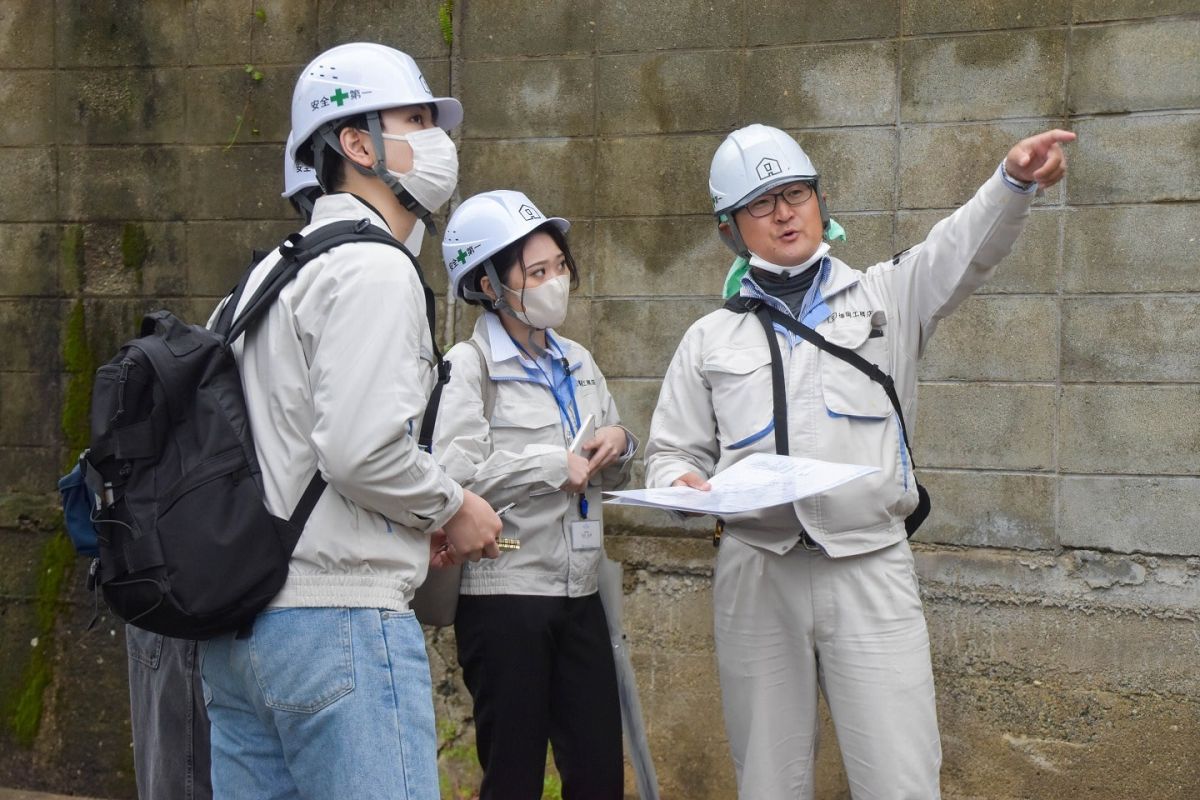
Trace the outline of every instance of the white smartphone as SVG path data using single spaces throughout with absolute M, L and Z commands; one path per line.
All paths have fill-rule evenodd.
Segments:
M 578 455 L 583 455 L 582 450 L 584 444 L 595 438 L 596 432 L 596 423 L 594 414 L 589 414 L 584 420 L 577 434 L 571 444 L 569 449 L 571 453 Z

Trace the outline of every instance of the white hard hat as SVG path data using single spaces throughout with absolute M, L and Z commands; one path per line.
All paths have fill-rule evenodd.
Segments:
M 284 190 L 280 196 L 284 198 L 291 198 L 299 192 L 312 188 L 319 188 L 319 182 L 314 169 L 308 166 L 296 162 L 293 155 L 294 151 L 292 134 L 289 133 L 284 156 Z
M 350 43 L 335 47 L 321 54 L 305 67 L 298 79 L 293 93 L 291 119 L 294 139 L 288 147 L 291 156 L 324 125 L 347 117 L 409 105 L 430 104 L 437 108 L 437 125 L 448 131 L 460 124 L 463 118 L 462 106 L 457 99 L 445 97 L 435 97 L 414 60 L 408 55 L 396 49 L 373 43 Z
M 510 190 L 495 190 L 472 196 L 458 206 L 447 221 L 442 246 L 443 256 L 453 295 L 470 299 L 485 299 L 481 297 L 472 297 L 463 286 L 466 277 L 480 267 L 487 269 L 490 279 L 498 286 L 501 282 L 489 259 L 500 250 L 548 223 L 565 233 L 571 225 L 567 220 L 559 217 L 547 218 L 524 193 Z
M 730 223 L 730 234 L 722 233 L 722 238 L 739 256 L 747 253 L 732 213 L 766 191 L 776 187 L 801 180 L 811 182 L 818 199 L 823 225 L 828 226 L 828 215 L 819 186 L 819 174 L 811 160 L 796 141 L 782 130 L 759 124 L 752 124 L 729 134 L 715 152 L 710 169 L 709 191 L 717 221 Z

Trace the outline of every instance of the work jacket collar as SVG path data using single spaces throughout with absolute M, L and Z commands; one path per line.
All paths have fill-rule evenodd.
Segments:
M 536 372 L 537 368 L 520 350 L 506 331 L 496 313 L 484 311 L 476 322 L 473 336 L 484 346 L 484 351 L 491 355 L 491 370 L 494 377 L 501 379 L 529 379 L 530 370 Z M 561 355 L 567 358 L 570 372 L 574 372 L 581 366 L 582 358 L 579 348 L 571 341 L 557 338 L 549 328 L 546 333 L 550 352 L 557 357 Z
M 823 298 L 827 301 L 838 294 L 859 283 L 862 273 L 850 267 L 839 259 L 829 256 L 830 267 L 827 275 L 823 277 L 821 289 Z
M 380 214 L 369 204 L 351 193 L 337 192 L 319 197 L 314 204 L 310 228 L 316 227 L 340 220 L 367 218 L 375 226 L 390 234 L 390 229 Z

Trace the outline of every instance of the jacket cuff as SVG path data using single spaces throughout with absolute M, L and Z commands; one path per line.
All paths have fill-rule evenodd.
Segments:
M 432 519 L 425 532 L 430 534 L 440 529 L 459 511 L 463 504 L 463 490 L 462 486 L 443 474 L 443 480 L 447 485 L 447 501 L 441 512 Z
M 627 463 L 636 453 L 640 443 L 636 436 L 627 428 L 622 425 L 616 425 L 625 432 L 626 436 L 627 445 L 625 450 L 619 458 L 621 463 Z
M 1004 160 L 1001 160 L 998 170 L 998 173 L 1005 186 L 1011 190 L 1020 194 L 1034 194 L 1038 188 L 1037 181 L 1027 182 L 1020 181 L 1008 174 L 1004 164 Z

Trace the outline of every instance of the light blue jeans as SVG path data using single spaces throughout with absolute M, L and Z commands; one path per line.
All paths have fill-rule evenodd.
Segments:
M 211 722 L 213 795 L 218 800 L 315 800 L 372 799 L 435 800 L 439 797 L 436 744 L 431 680 L 422 631 L 412 612 L 341 608 L 292 608 L 268 610 L 257 617 L 250 635 L 242 640 L 229 633 L 205 643 L 202 665 L 205 698 Z

